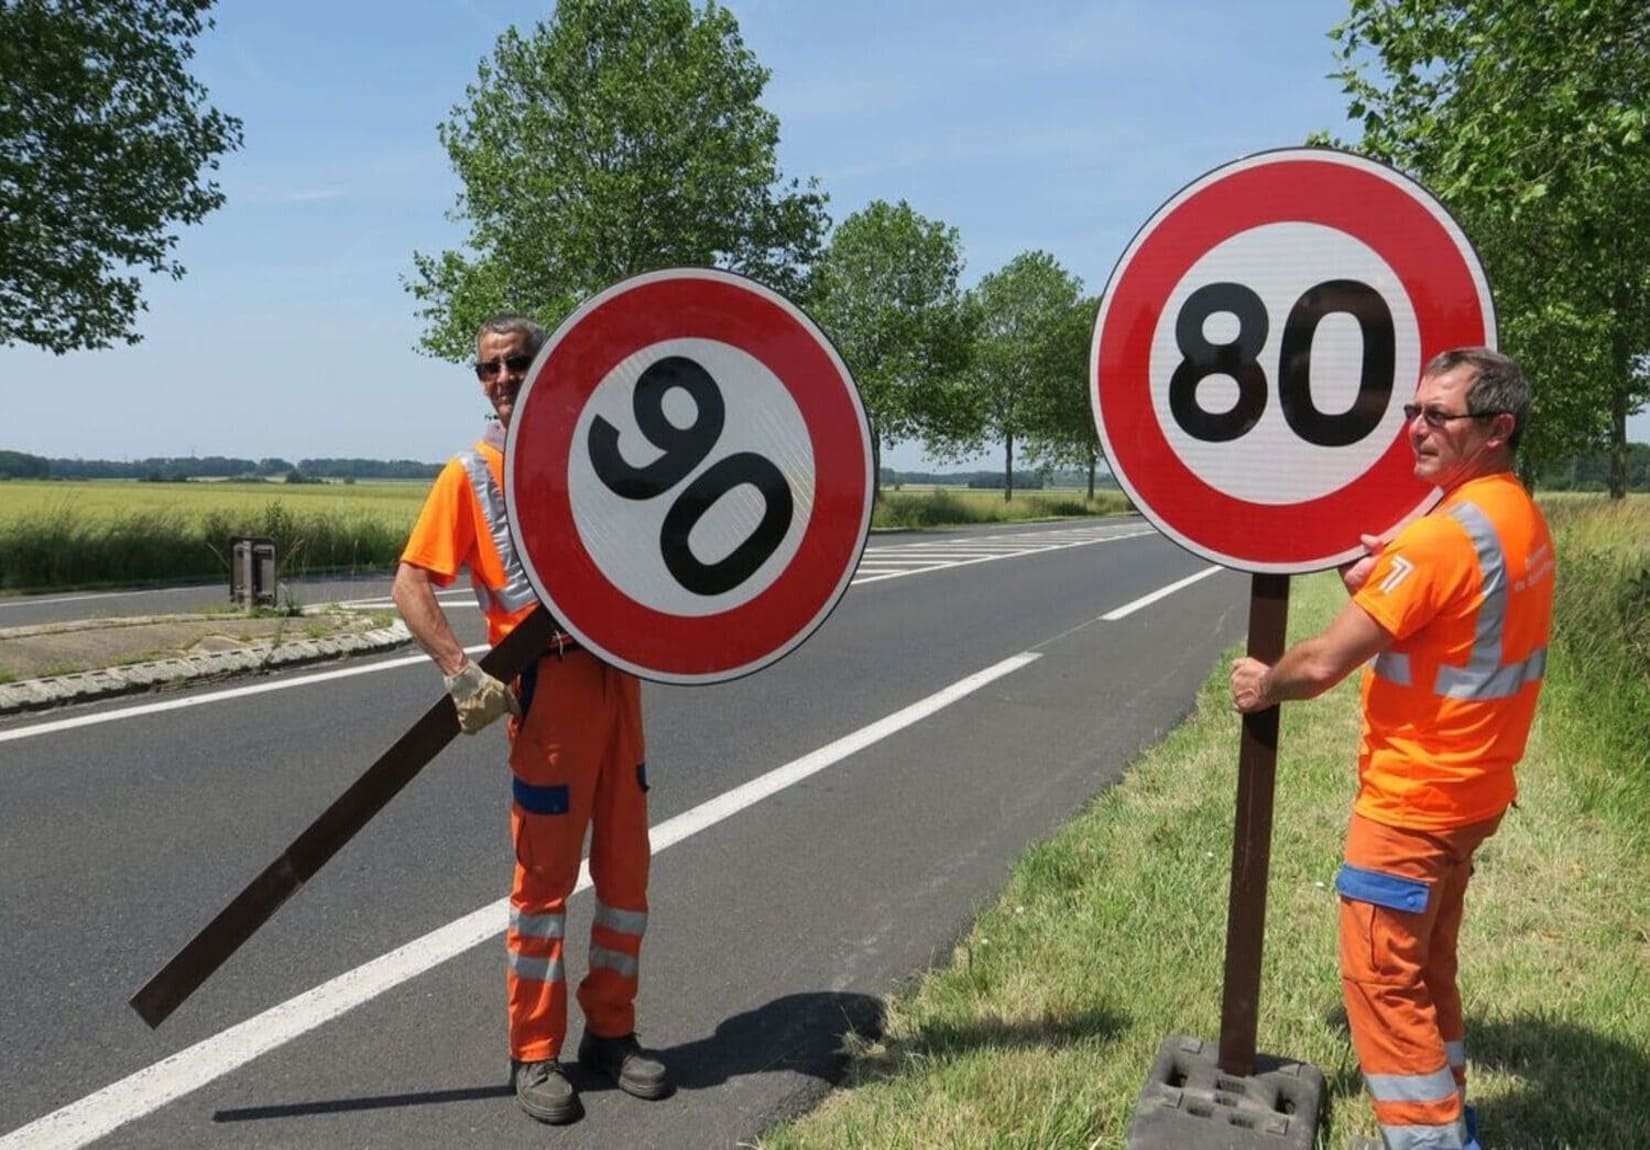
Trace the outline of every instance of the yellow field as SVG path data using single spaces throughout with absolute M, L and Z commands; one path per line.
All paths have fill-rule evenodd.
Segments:
M 120 480 L 72 481 L 13 481 L 0 483 L 0 529 L 18 521 L 70 513 L 82 519 L 118 519 L 138 515 L 175 514 L 190 522 L 201 522 L 212 512 L 238 517 L 262 513 L 271 503 L 280 503 L 295 517 L 320 514 L 402 521 L 410 528 L 429 485 L 424 481 L 341 484 L 293 484 L 232 481 L 179 483 L 149 483 Z

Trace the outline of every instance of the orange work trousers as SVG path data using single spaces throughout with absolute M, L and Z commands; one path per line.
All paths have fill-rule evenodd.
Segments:
M 1443 831 L 1421 831 L 1382 825 L 1354 813 L 1348 831 L 1344 865 L 1336 878 L 1340 895 L 1340 956 L 1344 998 L 1352 1040 L 1384 1139 L 1389 1147 L 1468 1147 L 1463 1112 L 1466 1081 L 1464 1020 L 1457 982 L 1457 943 L 1474 851 L 1497 830 L 1501 817 Z
M 507 931 L 507 998 L 511 1058 L 525 1063 L 559 1057 L 568 1030 L 564 951 L 566 903 L 578 880 L 586 830 L 590 830 L 589 870 L 596 895 L 586 972 L 577 997 L 589 1030 L 601 1037 L 618 1037 L 634 1031 L 634 1001 L 638 990 L 639 956 L 647 918 L 647 887 L 650 857 L 644 741 L 638 680 L 578 650 L 543 656 L 517 683 L 525 717 L 511 722 L 512 834 L 516 857 Z

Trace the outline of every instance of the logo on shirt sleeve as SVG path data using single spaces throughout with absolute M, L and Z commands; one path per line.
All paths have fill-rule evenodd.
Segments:
M 1384 594 L 1389 594 L 1397 588 L 1414 570 L 1414 563 L 1400 556 L 1392 556 L 1389 571 L 1378 585 L 1377 590 Z

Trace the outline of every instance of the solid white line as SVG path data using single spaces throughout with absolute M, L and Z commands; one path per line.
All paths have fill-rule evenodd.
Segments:
M 1227 569 L 1218 565 L 1212 566 L 1133 601 L 1099 617 L 1102 621 L 1117 621 L 1209 576 Z
M 99 713 L 52 721 L 8 731 L 0 731 L 0 743 L 13 741 L 126 719 L 198 706 L 398 668 L 428 661 L 428 656 L 419 654 L 363 665 L 299 676 L 289 679 L 215 691 L 198 695 L 116 709 Z M 491 650 L 487 644 L 465 647 L 466 654 L 474 654 Z
M 241 1066 L 501 933 L 507 926 L 508 898 L 494 902 L 205 1040 L 0 1137 L 0 1150 L 71 1150 L 87 1144 L 235 1070 Z M 1018 654 L 961 680 L 905 708 L 650 829 L 654 855 L 839 762 L 1040 658 L 1039 653 Z M 574 892 L 589 888 L 587 863 Z

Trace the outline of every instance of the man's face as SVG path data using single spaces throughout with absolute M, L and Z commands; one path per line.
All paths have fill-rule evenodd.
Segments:
M 483 332 L 478 341 L 477 372 L 482 392 L 487 397 L 503 426 L 508 428 L 518 392 L 525 380 L 531 357 L 528 353 L 529 336 L 518 332 L 505 333 Z M 516 364 L 513 370 L 511 360 Z
M 1478 475 L 1485 451 L 1504 444 L 1511 417 L 1504 415 L 1480 418 L 1451 418 L 1435 426 L 1426 419 L 1425 412 L 1448 416 L 1464 416 L 1468 410 L 1467 394 L 1477 375 L 1477 369 L 1469 364 L 1462 364 L 1443 373 L 1422 377 L 1413 403 L 1424 413 L 1410 420 L 1408 430 L 1415 457 L 1414 473 L 1417 478 L 1447 491 Z

